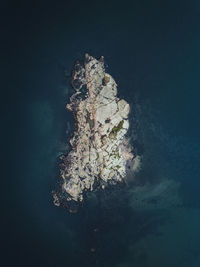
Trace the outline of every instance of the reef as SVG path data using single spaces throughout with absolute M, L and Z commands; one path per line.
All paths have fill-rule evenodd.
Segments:
M 133 158 L 129 141 L 126 135 L 129 128 L 129 122 L 128 117 L 130 110 L 129 104 L 123 99 L 117 98 L 117 84 L 111 75 L 105 72 L 104 61 L 104 56 L 97 60 L 91 56 L 86 54 L 83 61 L 77 61 L 74 66 L 71 77 L 71 84 L 75 92 L 70 98 L 70 103 L 66 106 L 68 110 L 72 112 L 76 121 L 76 129 L 70 142 L 71 146 L 71 151 L 67 154 L 61 156 L 60 173 L 60 185 L 59 190 L 53 193 L 54 200 L 54 204 L 58 206 L 64 201 L 72 201 L 81 202 L 84 197 L 84 193 L 88 191 L 93 191 L 97 186 L 102 189 L 109 185 L 124 181 L 127 171 L 127 166 Z

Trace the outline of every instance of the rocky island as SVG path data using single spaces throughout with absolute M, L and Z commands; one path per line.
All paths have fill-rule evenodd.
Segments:
M 54 204 L 58 206 L 65 201 L 83 201 L 84 192 L 89 191 L 93 191 L 97 185 L 103 189 L 109 184 L 115 184 L 121 181 L 126 177 L 127 165 L 133 158 L 128 140 L 125 136 L 129 127 L 128 115 L 130 110 L 129 104 L 124 100 L 117 97 L 117 85 L 112 76 L 105 72 L 104 63 L 104 58 L 96 59 L 86 53 L 84 60 L 76 62 L 72 72 L 71 83 L 75 93 L 71 96 L 69 105 L 67 103 L 67 109 L 73 112 L 76 122 L 76 129 L 73 137 L 70 141 L 71 147 L 71 151 L 66 155 L 61 155 L 60 173 L 61 179 L 59 191 L 53 193 L 54 200 Z

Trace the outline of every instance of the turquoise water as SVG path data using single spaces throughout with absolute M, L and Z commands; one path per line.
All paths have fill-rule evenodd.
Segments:
M 2 59 L 8 73 L 5 77 L 5 100 L 8 94 L 9 104 L 1 103 L 6 113 L 4 119 L 8 130 L 9 145 L 5 144 L 9 161 L 14 160 L 14 164 L 5 165 L 9 176 L 3 187 L 3 197 L 8 206 L 2 213 L 7 220 L 3 227 L 5 266 L 53 266 L 144 267 L 200 267 L 200 234 L 199 229 L 200 215 L 199 172 L 200 147 L 199 136 L 200 132 L 199 121 L 199 61 L 200 57 L 199 18 L 200 9 L 197 2 L 160 1 L 138 1 L 133 3 L 100 2 L 82 3 L 57 4 L 45 3 L 37 5 L 23 4 L 19 11 L 15 5 L 9 6 L 8 13 L 4 20 L 9 21 L 4 38 L 9 41 Z M 130 176 L 126 186 L 111 188 L 91 194 L 76 214 L 70 214 L 64 209 L 55 207 L 52 202 L 51 192 L 58 181 L 58 156 L 64 151 L 73 132 L 73 116 L 64 109 L 72 92 L 69 82 L 70 71 L 75 60 L 83 57 L 85 51 L 96 57 L 104 55 L 107 70 L 115 79 L 118 84 L 118 94 L 131 104 L 131 127 L 129 134 L 136 153 L 142 156 L 142 167 L 135 177 Z

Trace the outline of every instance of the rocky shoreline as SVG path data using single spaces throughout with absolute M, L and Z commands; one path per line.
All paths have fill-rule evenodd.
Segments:
M 94 190 L 96 183 L 103 189 L 109 184 L 114 184 L 123 181 L 126 175 L 127 165 L 133 158 L 129 141 L 125 136 L 128 130 L 129 126 L 128 116 L 130 111 L 130 106 L 126 101 L 117 97 L 117 85 L 112 76 L 105 72 L 104 63 L 104 58 L 102 57 L 98 60 L 86 53 L 84 60 L 76 62 L 72 72 L 71 83 L 75 93 L 71 96 L 69 105 L 67 103 L 67 109 L 73 112 L 76 122 L 76 130 L 73 137 L 70 141 L 71 147 L 71 151 L 66 155 L 61 156 L 60 173 L 61 179 L 59 191 L 53 193 L 54 200 L 54 204 L 58 206 L 65 201 L 71 201 L 82 202 L 84 192 Z

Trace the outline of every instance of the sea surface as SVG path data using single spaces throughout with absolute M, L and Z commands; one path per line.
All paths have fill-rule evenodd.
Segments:
M 200 267 L 200 103 L 200 5 L 198 1 L 137 1 L 75 1 L 71 2 L 57 1 L 26 1 L 16 2 L 8 1 L 2 4 L 1 13 L 2 92 L 1 107 L 3 111 L 2 126 L 2 160 L 3 165 L 1 193 L 2 201 L 2 227 L 1 256 L 2 266 L 37 267 L 55 266 L 62 267 Z M 128 101 L 131 107 L 130 120 L 131 126 L 128 134 L 135 154 L 141 158 L 140 168 L 136 174 L 129 174 L 125 185 L 112 187 L 89 194 L 77 213 L 72 214 L 65 209 L 53 205 L 51 193 L 55 188 L 59 178 L 58 164 L 60 155 L 69 149 L 69 138 L 73 135 L 74 121 L 72 114 L 64 109 L 73 91 L 70 85 L 70 74 L 75 60 L 83 58 L 86 52 L 95 57 L 105 56 L 106 71 L 112 75 L 118 84 L 118 95 Z

